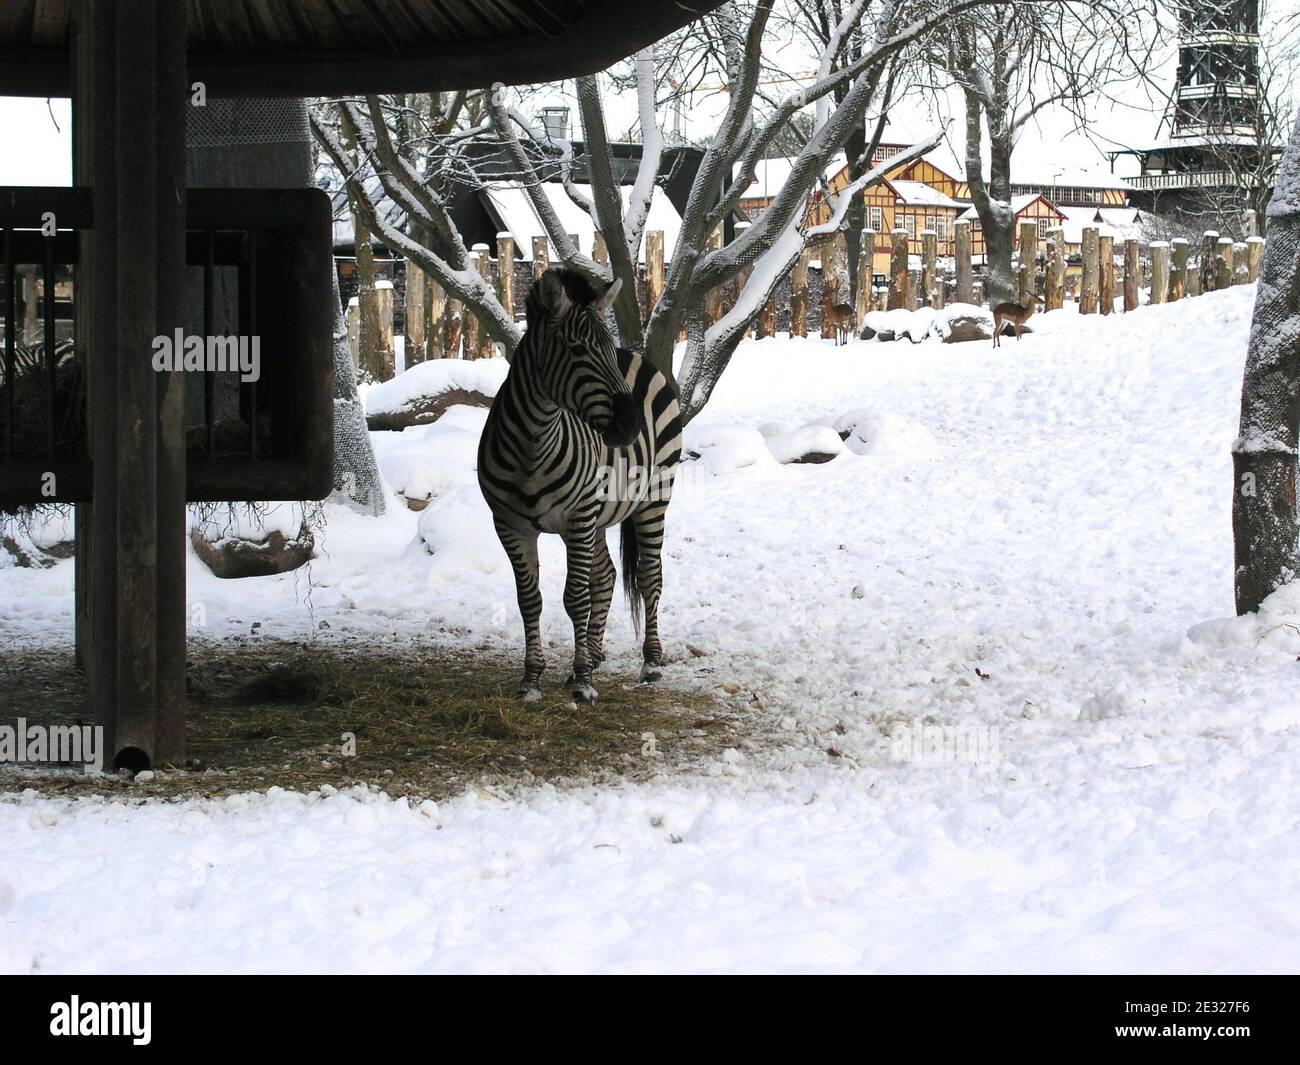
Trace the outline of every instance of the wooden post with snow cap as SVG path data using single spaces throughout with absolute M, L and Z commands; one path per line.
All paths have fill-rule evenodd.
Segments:
M 644 320 L 648 319 L 662 295 L 664 287 L 664 232 L 660 230 L 648 230 L 645 235 L 646 276 Z
M 1243 241 L 1233 243 L 1233 268 L 1232 285 L 1239 285 L 1247 283 L 1248 279 L 1247 275 L 1248 269 L 1246 259 L 1247 244 Z
M 1033 302 L 1035 294 L 1034 280 L 1039 239 L 1039 228 L 1034 220 L 1021 219 L 1018 226 L 1019 267 L 1017 274 L 1017 300 L 1023 308 Z
M 874 280 L 874 263 L 876 231 L 867 227 L 861 233 L 856 299 L 855 303 L 856 319 L 860 326 L 866 315 L 871 309 Z
M 464 358 L 471 359 L 478 359 L 478 334 L 482 329 L 482 324 L 478 320 L 478 316 L 468 312 L 470 308 L 464 308 L 461 312 L 461 331 L 464 335 L 465 341 L 465 351 Z M 469 269 L 473 270 L 482 276 L 483 268 L 480 260 L 485 259 L 484 251 L 479 251 L 485 244 L 474 244 L 469 256 Z
M 1234 241 L 1229 237 L 1224 236 L 1217 239 L 1215 251 L 1215 288 L 1221 290 L 1232 286 L 1234 269 Z
M 498 281 L 498 292 L 500 301 L 508 316 L 513 320 L 515 313 L 515 287 L 514 282 L 515 244 L 513 236 L 510 232 L 497 233 Z
M 1246 275 L 1248 283 L 1255 283 L 1258 279 L 1262 263 L 1262 257 L 1265 243 L 1264 238 L 1257 236 L 1250 236 L 1246 242 L 1246 260 L 1247 268 Z
M 1254 209 L 1247 209 L 1245 212 L 1245 230 L 1247 241 L 1258 236 L 1258 221 L 1256 213 Z
M 543 236 L 533 236 L 532 241 L 532 275 L 535 282 L 549 267 L 549 248 L 547 238 Z
M 875 288 L 873 305 L 875 310 L 880 311 L 886 311 L 888 304 L 888 294 L 889 290 L 887 285 L 883 285 Z
M 808 273 L 811 250 L 805 246 L 798 257 L 791 271 L 790 324 L 790 336 L 807 337 L 807 309 Z
M 922 233 L 922 271 L 921 288 L 923 305 L 941 309 L 943 305 L 943 295 L 941 282 L 937 274 L 937 232 L 932 229 L 924 229 Z
M 473 354 L 474 358 L 491 358 L 495 352 L 495 346 L 490 334 L 483 322 L 479 322 L 477 344 Z M 492 289 L 490 249 L 486 244 L 479 244 L 474 246 L 474 251 L 479 255 L 478 266 L 479 272 L 488 288 Z
M 1045 276 L 1044 307 L 1046 311 L 1059 309 L 1063 306 L 1065 289 L 1065 279 L 1064 230 L 1058 226 L 1047 230 L 1047 267 Z
M 608 266 L 609 262 L 608 250 L 604 235 L 602 231 L 596 230 L 593 235 L 592 250 L 592 260 L 601 265 Z
M 380 380 L 390 380 L 396 374 L 395 361 L 394 330 L 394 289 L 392 281 L 385 279 L 375 281 L 375 286 L 371 293 L 375 306 L 378 323 L 378 335 L 380 366 Z
M 1155 241 L 1150 244 L 1151 275 L 1150 305 L 1165 304 L 1170 292 L 1170 246 L 1167 242 Z
M 891 234 L 892 245 L 891 249 L 888 309 L 913 309 L 910 288 L 909 257 L 909 242 L 907 230 L 900 227 L 893 230 Z
M 971 250 L 971 222 L 960 219 L 954 222 L 955 263 L 955 297 L 957 302 L 969 304 L 973 301 Z
M 1171 263 L 1168 296 L 1170 302 L 1181 300 L 1187 295 L 1187 266 L 1189 255 L 1189 244 L 1185 239 L 1175 238 L 1170 243 L 1170 257 Z
M 1082 272 L 1080 292 L 1080 314 L 1095 314 L 1098 308 L 1099 232 L 1096 227 L 1090 226 L 1083 229 L 1082 238 Z
M 1203 236 L 1201 254 L 1199 275 L 1201 295 L 1214 290 L 1217 286 L 1217 249 L 1219 235 L 1217 231 L 1206 231 Z
M 1098 246 L 1099 280 L 1099 310 L 1102 315 L 1108 315 L 1113 312 L 1115 295 L 1114 240 L 1113 234 L 1099 235 Z
M 1125 238 L 1124 243 L 1123 308 L 1125 312 L 1134 311 L 1139 305 L 1140 266 L 1138 241 L 1134 238 Z

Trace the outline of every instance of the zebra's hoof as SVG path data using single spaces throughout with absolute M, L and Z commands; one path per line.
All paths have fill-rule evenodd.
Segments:
M 643 664 L 640 676 L 640 683 L 654 683 L 660 681 L 663 675 L 660 663 L 653 663 L 647 662 Z
M 535 685 L 521 685 L 517 694 L 520 701 L 525 702 L 534 702 L 542 699 L 542 693 L 539 687 Z
M 575 686 L 572 690 L 573 701 L 577 704 L 591 705 L 596 703 L 597 699 L 597 691 L 591 684 Z

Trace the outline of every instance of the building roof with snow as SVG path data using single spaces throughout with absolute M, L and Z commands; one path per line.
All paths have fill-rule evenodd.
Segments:
M 905 205 L 960 210 L 964 205 L 925 183 L 911 180 L 893 179 L 889 183 L 897 192 L 901 202 Z

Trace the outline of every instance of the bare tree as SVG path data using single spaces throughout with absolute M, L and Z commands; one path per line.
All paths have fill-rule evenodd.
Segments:
M 986 244 L 987 295 L 992 305 L 1013 298 L 1015 285 L 1012 260 L 1015 221 L 1011 203 L 1012 159 L 1016 143 L 1027 126 L 1048 107 L 1067 107 L 1082 123 L 1089 99 L 1106 84 L 1137 69 L 1154 41 L 1133 36 L 1132 27 L 1141 24 L 1130 0 L 1085 3 L 1061 2 L 1030 2 L 981 7 L 954 14 L 930 53 L 936 89 L 957 88 L 964 104 L 966 179 Z M 989 163 L 985 168 L 986 136 Z

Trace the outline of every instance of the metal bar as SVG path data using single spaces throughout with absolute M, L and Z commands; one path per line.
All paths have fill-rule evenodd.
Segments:
M 48 421 L 47 441 L 48 457 L 53 460 L 56 450 L 57 430 L 56 421 L 57 365 L 55 346 L 55 245 L 52 237 L 47 237 L 45 248 L 45 258 L 43 270 L 44 336 L 44 345 L 47 373 Z
M 14 440 L 15 390 L 15 333 L 16 327 L 15 268 L 13 249 L 13 228 L 6 228 L 4 232 L 5 282 L 5 332 L 4 343 L 6 422 L 6 437 L 5 448 L 6 460 L 12 459 Z
M 214 293 L 215 234 L 211 229 L 206 229 L 204 233 L 205 239 L 205 247 L 203 269 L 203 331 L 206 345 L 214 333 L 213 311 Z M 215 434 L 214 411 L 215 376 L 213 372 L 204 372 L 204 400 L 205 422 L 207 438 L 206 451 L 208 458 L 214 457 L 215 452 Z

